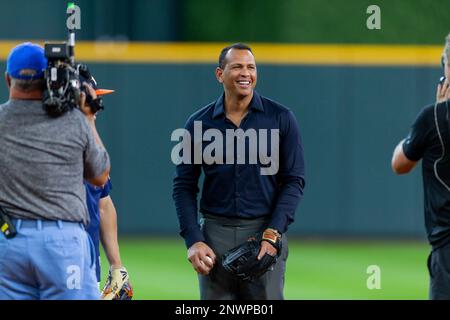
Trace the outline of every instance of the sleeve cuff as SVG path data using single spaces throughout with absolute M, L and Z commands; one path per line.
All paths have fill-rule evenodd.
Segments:
M 408 149 L 408 147 L 405 142 L 407 141 L 405 139 L 402 144 L 402 150 L 405 156 L 411 161 L 418 161 L 422 158 L 419 156 L 414 155 L 411 149 Z
M 197 229 L 188 229 L 179 233 L 184 238 L 186 247 L 189 248 L 195 243 L 201 241 L 201 242 L 205 242 L 205 240 L 204 236 L 202 232 L 199 228 L 195 228 Z
M 277 216 L 272 219 L 269 225 L 269 228 L 271 228 L 275 229 L 280 233 L 282 234 L 286 232 L 288 228 L 287 217 L 284 215 L 280 216 Z

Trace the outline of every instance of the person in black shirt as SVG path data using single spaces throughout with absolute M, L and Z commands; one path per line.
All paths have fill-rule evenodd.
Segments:
M 425 222 L 428 239 L 432 247 L 428 260 L 428 266 L 430 277 L 430 299 L 450 299 L 450 129 L 450 91 L 449 87 L 450 65 L 450 33 L 447 37 L 442 60 L 446 79 L 438 85 L 435 104 L 423 108 L 417 117 L 408 136 L 396 146 L 392 160 L 392 168 L 396 174 L 405 174 L 411 171 L 416 165 L 418 161 L 422 159 L 422 168 L 424 195 Z
M 173 194 L 182 236 L 188 249 L 188 258 L 199 275 L 201 299 L 283 299 L 284 275 L 288 249 L 286 233 L 289 224 L 294 221 L 294 215 L 305 186 L 303 150 L 299 129 L 295 116 L 289 109 L 274 101 L 260 95 L 254 90 L 257 80 L 256 63 L 251 49 L 243 44 L 234 44 L 222 50 L 216 70 L 216 79 L 223 85 L 224 93 L 215 101 L 196 112 L 189 118 L 185 127 L 186 135 L 192 150 L 183 150 L 183 162 L 178 163 L 173 185 Z M 278 261 L 272 270 L 252 281 L 241 281 L 225 271 L 221 265 L 221 257 L 225 253 L 263 230 L 282 238 L 282 247 Z M 202 170 L 205 176 L 200 204 L 201 220 L 197 221 L 197 203 L 198 183 Z M 277 249 L 268 241 L 261 241 L 260 259 L 264 254 L 277 255 Z M 212 139 L 217 147 L 215 152 L 211 152 Z M 204 141 L 195 140 L 200 136 Z

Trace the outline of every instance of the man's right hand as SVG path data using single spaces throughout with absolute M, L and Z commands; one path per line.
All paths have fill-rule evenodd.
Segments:
M 188 250 L 188 259 L 191 263 L 196 272 L 203 275 L 208 275 L 214 266 L 216 260 L 216 256 L 213 251 L 206 243 L 202 242 L 195 242 Z
M 80 96 L 80 104 L 79 102 L 80 109 L 89 121 L 95 121 L 96 116 L 95 115 L 90 107 L 86 102 L 86 93 L 81 91 Z M 85 83 L 81 84 L 84 86 L 89 93 L 92 98 L 95 99 L 97 98 L 95 91 L 89 84 Z
M 446 78 L 444 82 L 442 84 L 440 83 L 438 84 L 436 96 L 436 100 L 438 103 L 443 102 L 449 99 L 450 99 L 450 84 L 449 79 Z

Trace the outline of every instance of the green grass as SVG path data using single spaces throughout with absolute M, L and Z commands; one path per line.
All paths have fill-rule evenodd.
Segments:
M 428 299 L 428 272 L 426 266 L 426 261 L 429 251 L 429 246 L 421 242 L 391 241 L 309 241 L 290 239 L 289 256 L 287 264 L 285 294 L 285 299 Z M 149 238 L 123 238 L 120 242 L 122 261 L 129 271 L 135 294 L 135 299 L 145 300 L 188 299 L 198 299 L 199 292 L 196 274 L 187 260 L 187 254 L 183 242 L 177 239 Z M 369 276 L 366 272 L 368 265 L 378 265 L 381 270 L 381 289 L 369 290 L 366 283 Z M 107 266 L 102 269 L 102 285 L 106 277 Z M 108 265 L 102 253 L 102 266 Z

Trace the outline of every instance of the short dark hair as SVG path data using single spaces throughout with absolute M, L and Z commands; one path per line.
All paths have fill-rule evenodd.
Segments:
M 45 87 L 45 82 L 44 78 L 32 79 L 19 79 L 11 77 L 11 86 L 14 87 L 20 91 L 25 92 L 36 91 L 44 91 Z
M 225 58 L 230 49 L 234 49 L 243 50 L 247 50 L 253 54 L 252 50 L 248 45 L 241 43 L 236 43 L 222 49 L 222 50 L 219 56 L 219 67 L 222 69 L 224 69 L 226 65 L 226 60 Z

